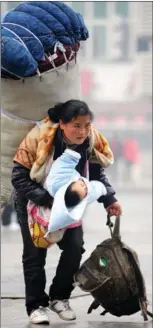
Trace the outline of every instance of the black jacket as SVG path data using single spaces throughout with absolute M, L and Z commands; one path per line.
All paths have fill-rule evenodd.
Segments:
M 51 208 L 53 200 L 48 191 L 43 188 L 40 184 L 36 182 L 31 180 L 30 175 L 30 170 L 18 163 L 14 162 L 12 174 L 12 184 L 16 191 L 15 202 L 21 205 L 25 210 L 28 200 L 33 201 L 37 205 L 43 206 Z M 105 186 L 107 190 L 107 196 L 101 196 L 98 200 L 98 202 L 103 203 L 105 208 L 106 208 L 110 205 L 116 201 L 115 194 L 114 190 L 110 184 L 107 179 L 103 168 L 98 164 L 89 163 L 89 180 L 97 180 L 102 182 Z M 84 143 L 75 147 L 75 151 L 79 152 L 81 154 L 81 158 L 76 168 L 76 169 L 83 177 L 86 163 L 89 157 L 88 149 L 89 145 L 89 141 L 87 137 Z M 54 160 L 60 156 L 66 148 L 66 144 L 63 139 L 59 136 L 59 130 L 55 137 L 54 147 L 55 146 Z

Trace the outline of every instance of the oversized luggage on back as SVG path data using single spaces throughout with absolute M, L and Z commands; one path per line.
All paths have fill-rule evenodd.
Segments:
M 37 76 L 33 76 L 26 79 L 24 83 L 20 80 L 6 79 L 2 79 L 1 84 L 2 92 L 1 103 L 2 107 L 1 116 L 1 202 L 2 204 L 7 202 L 11 193 L 12 188 L 11 181 L 11 174 L 13 162 L 13 158 L 18 147 L 21 142 L 35 125 L 37 121 L 44 119 L 47 115 L 47 110 L 59 102 L 63 102 L 72 98 L 77 99 L 81 99 L 80 84 L 80 77 L 78 65 L 74 60 L 69 63 L 68 69 L 66 66 L 58 67 L 58 76 L 56 71 L 52 70 L 43 73 L 41 79 Z
M 81 99 L 81 78 L 79 68 L 77 55 L 80 48 L 80 42 L 86 40 L 89 35 L 82 16 L 74 11 L 71 7 L 60 1 L 34 1 L 28 2 L 17 3 L 17 7 L 7 12 L 4 17 L 1 26 L 1 107 L 1 168 L 1 205 L 3 206 L 8 200 L 12 191 L 11 176 L 13 158 L 19 145 L 36 123 L 46 117 L 48 109 L 59 102 L 64 102 L 70 99 Z
M 138 257 L 136 252 L 122 242 L 119 232 L 120 228 L 120 217 L 116 218 L 114 229 L 112 230 L 112 223 L 108 217 L 107 225 L 109 225 L 112 237 L 104 241 L 99 245 L 96 248 L 91 255 L 82 265 L 74 277 L 75 284 L 79 285 L 81 289 L 87 292 L 90 292 L 95 299 L 89 308 L 88 313 L 95 309 L 100 305 L 105 309 L 101 314 L 104 315 L 108 312 L 118 317 L 126 315 L 131 315 L 139 311 L 141 311 L 145 321 L 148 320 L 147 314 L 152 317 L 152 313 L 147 310 L 147 300 L 145 283 L 140 268 Z

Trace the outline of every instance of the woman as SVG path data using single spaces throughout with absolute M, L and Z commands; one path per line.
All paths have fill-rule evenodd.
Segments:
M 89 176 L 90 180 L 99 180 L 104 184 L 107 190 L 107 195 L 99 198 L 98 201 L 103 204 L 107 211 L 112 215 L 121 215 L 121 207 L 114 195 L 115 192 L 106 177 L 102 166 L 106 166 L 113 161 L 113 157 L 106 139 L 99 134 L 92 126 L 93 115 L 86 103 L 78 100 L 70 100 L 65 103 L 57 105 L 48 111 L 49 117 L 33 129 L 22 142 L 14 158 L 14 165 L 12 175 L 12 183 L 16 191 L 15 205 L 18 217 L 20 223 L 24 246 L 23 255 L 23 266 L 26 289 L 26 304 L 27 312 L 32 323 L 50 323 L 46 310 L 48 306 L 64 320 L 74 320 L 76 317 L 74 312 L 69 305 L 69 300 L 73 287 L 73 275 L 78 270 L 84 249 L 83 234 L 81 223 L 65 232 L 63 239 L 57 244 L 62 251 L 56 273 L 49 291 L 49 297 L 45 292 L 46 277 L 44 268 L 47 250 L 35 247 L 30 236 L 27 220 L 27 203 L 29 199 L 37 205 L 44 206 L 51 208 L 53 199 L 49 194 L 42 186 L 42 182 L 45 178 L 51 163 L 63 153 L 66 148 L 74 149 L 81 154 L 81 158 L 76 168 L 81 175 L 85 177 L 87 164 L 89 159 Z M 71 256 L 68 255 L 71 248 Z

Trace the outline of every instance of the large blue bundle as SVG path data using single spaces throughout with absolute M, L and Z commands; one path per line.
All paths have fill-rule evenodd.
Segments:
M 45 50 L 48 48 L 49 48 L 54 44 L 56 43 L 56 40 L 52 32 L 45 24 L 38 19 L 33 16 L 33 15 L 25 13 L 18 11 L 12 10 L 6 15 L 4 19 L 4 23 L 7 22 L 15 23 L 24 27 L 31 31 L 34 34 L 38 37 L 42 44 Z
M 34 59 L 31 54 L 28 50 L 23 43 L 20 42 L 15 38 L 7 36 L 2 36 L 1 41 L 1 50 L 2 54 L 1 59 L 1 67 L 9 73 L 13 74 L 18 77 L 23 76 L 28 76 L 33 75 L 36 71 L 38 67 L 37 63 Z M 23 63 L 20 66 L 19 63 Z
M 36 6 L 32 5 L 28 3 L 24 3 L 20 5 L 13 11 L 16 11 L 22 13 L 22 16 L 24 20 L 24 15 L 25 13 L 29 14 L 29 20 L 31 28 L 34 26 L 33 19 L 37 19 L 42 23 L 49 29 L 49 33 L 48 37 L 50 40 L 50 33 L 52 36 L 50 47 L 54 46 L 57 41 L 59 41 L 65 44 L 70 44 L 74 42 L 75 42 L 75 40 L 72 33 L 71 29 L 71 33 L 70 37 L 69 37 L 64 25 L 50 13 L 48 13 L 48 11 Z M 43 28 L 43 25 L 41 25 L 41 33 L 45 34 L 46 32 L 46 28 Z M 38 32 L 36 33 L 40 33 L 40 27 Z M 15 14 L 17 13 L 12 13 Z
M 40 61 L 41 60 L 44 58 L 44 49 L 42 44 L 35 34 L 34 35 L 31 31 L 20 25 L 12 23 L 3 23 L 2 26 L 2 37 L 4 32 L 3 31 L 7 29 L 10 31 L 11 31 L 17 35 L 24 43 L 29 50 L 32 55 L 36 61 Z
M 2 27 L 4 27 L 2 35 L 2 41 L 5 45 L 5 50 L 2 54 L 2 59 L 3 65 L 2 70 L 8 71 L 14 72 L 13 74 L 22 78 L 28 75 L 31 75 L 31 69 L 25 70 L 25 63 L 27 59 L 31 61 L 31 67 L 35 67 L 36 71 L 32 73 L 36 75 L 37 68 L 33 61 L 38 61 L 44 60 L 44 54 L 50 52 L 54 53 L 54 49 L 57 49 L 56 45 L 61 43 L 61 50 L 63 46 L 70 46 L 74 47 L 76 43 L 87 39 L 89 35 L 82 16 L 63 3 L 56 1 L 44 1 L 28 1 L 18 5 L 17 7 L 7 13 L 4 17 Z M 12 49 L 17 43 L 17 50 L 21 46 L 22 40 L 25 44 L 25 50 L 22 49 L 22 60 L 19 61 L 20 56 L 17 55 L 17 51 L 13 50 L 13 56 L 17 57 L 12 59 L 8 44 L 9 41 Z M 18 35 L 21 41 L 20 43 L 17 37 Z M 8 37 L 7 43 L 4 37 Z M 29 52 L 29 56 L 27 56 L 27 49 Z M 14 63 L 18 62 L 18 66 Z M 5 53 L 5 58 L 3 58 L 4 54 Z M 11 67 L 15 65 L 14 68 Z

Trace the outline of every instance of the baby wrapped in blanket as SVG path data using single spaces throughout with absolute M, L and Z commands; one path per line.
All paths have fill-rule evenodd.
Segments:
M 52 243 L 57 242 L 62 239 L 65 230 L 69 227 L 81 225 L 81 220 L 87 205 L 90 204 L 96 200 L 101 196 L 106 194 L 106 188 L 101 182 L 97 181 L 90 181 L 86 178 L 82 177 L 75 169 L 81 157 L 79 153 L 75 151 L 70 149 L 66 149 L 62 155 L 54 161 L 51 167 L 48 175 L 44 184 L 44 186 L 50 194 L 54 199 L 52 209 L 45 208 L 41 206 L 36 205 L 29 200 L 27 207 L 28 213 L 28 219 L 30 222 L 31 218 L 36 221 L 40 224 L 45 227 L 46 231 L 45 237 Z

